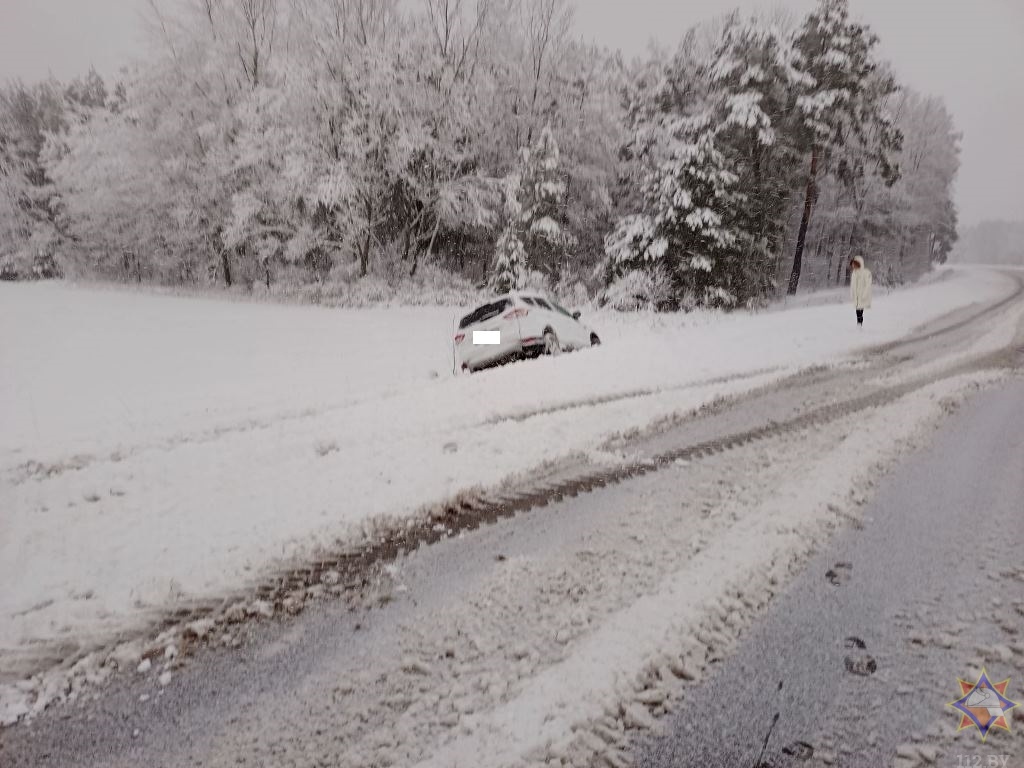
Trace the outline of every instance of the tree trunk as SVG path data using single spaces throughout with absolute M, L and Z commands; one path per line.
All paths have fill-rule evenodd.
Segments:
M 403 248 L 401 260 L 404 262 L 408 260 L 410 252 L 412 228 L 411 224 L 407 224 L 403 229 L 402 240 L 403 238 Z
M 811 163 L 805 193 L 805 201 L 796 246 L 791 274 L 788 287 L 788 295 L 796 294 L 801 274 L 803 252 L 814 200 L 816 188 L 816 179 L 819 150 L 815 144 L 812 149 Z
M 404 238 L 402 262 L 407 261 L 410 255 L 413 243 L 419 243 L 421 230 L 426 208 L 422 206 L 411 221 L 407 223 L 404 229 Z
M 837 286 L 841 283 L 848 285 L 849 282 L 850 262 L 854 254 L 854 245 L 856 230 L 856 224 L 850 224 L 849 233 L 846 239 L 847 242 L 843 256 L 839 261 L 837 268 L 836 282 Z M 845 273 L 845 282 L 843 277 Z
M 367 217 L 367 230 L 364 243 L 360 253 L 360 276 L 365 277 L 368 272 L 368 264 L 369 254 L 372 242 L 372 218 L 373 210 L 372 203 L 368 203 L 366 207 Z
M 227 287 L 232 287 L 232 276 L 229 258 L 226 250 L 221 250 L 221 259 L 225 282 Z
M 825 246 L 827 253 L 827 263 L 825 279 L 825 286 L 827 289 L 831 276 L 831 266 L 833 262 L 835 242 L 835 234 L 833 230 L 828 236 Z
M 435 223 L 425 255 L 428 257 L 432 254 L 433 249 L 440 224 L 440 218 L 439 216 L 435 218 Z M 413 264 L 410 273 L 410 277 L 414 276 L 418 266 L 419 256 L 419 252 L 417 251 L 414 257 Z

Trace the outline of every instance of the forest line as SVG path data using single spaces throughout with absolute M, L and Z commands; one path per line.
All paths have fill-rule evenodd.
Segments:
M 625 309 L 755 306 L 786 291 L 844 283 L 850 257 L 863 253 L 882 283 L 910 281 L 947 257 L 957 237 L 952 188 L 959 164 L 959 134 L 943 102 L 902 85 L 880 55 L 876 33 L 851 16 L 848 0 L 822 0 L 807 16 L 727 14 L 681 33 L 679 45 L 628 62 L 616 51 L 579 39 L 568 0 L 419 0 L 416 4 L 367 0 L 153 0 L 148 13 L 153 43 L 147 56 L 107 83 L 94 71 L 72 82 L 9 83 L 0 90 L 0 273 L 9 278 L 65 274 L 149 283 L 300 293 L 311 300 L 351 301 L 411 295 L 444 302 L 478 290 L 499 291 L 530 285 L 576 301 L 595 299 Z

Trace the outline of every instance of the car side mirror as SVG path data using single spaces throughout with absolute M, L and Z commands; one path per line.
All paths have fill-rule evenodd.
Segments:
M 581 316 L 581 312 L 578 310 L 572 312 L 572 316 L 574 320 L 579 320 Z

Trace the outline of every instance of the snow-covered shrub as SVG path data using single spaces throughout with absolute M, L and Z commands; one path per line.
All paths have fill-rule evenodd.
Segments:
M 55 255 L 48 252 L 43 252 L 37 254 L 33 260 L 31 273 L 33 278 L 38 279 L 54 279 L 63 277 L 63 271 Z
M 395 287 L 384 279 L 375 275 L 369 275 L 351 284 L 345 298 L 345 305 L 352 307 L 374 306 L 388 303 L 395 293 Z
M 566 303 L 573 306 L 582 306 L 590 303 L 591 297 L 586 285 L 580 281 L 576 281 L 568 286 L 560 285 L 555 292 Z
M 703 304 L 708 307 L 729 309 L 735 307 L 737 303 L 737 297 L 727 290 L 721 287 L 708 287 L 705 291 Z
M 408 291 L 398 294 L 403 304 L 441 306 L 465 306 L 477 303 L 483 299 L 483 292 L 470 281 L 436 265 L 429 264 L 421 266 L 415 278 L 407 283 Z
M 0 281 L 14 281 L 19 279 L 19 274 L 16 262 L 12 255 L 7 255 L 0 258 Z
M 529 270 L 527 273 L 523 282 L 522 288 L 544 293 L 550 292 L 551 288 L 550 282 L 544 274 L 536 270 Z
M 671 287 L 671 278 L 663 266 L 657 266 L 651 269 L 633 269 L 614 281 L 603 293 L 603 302 L 618 310 L 625 311 L 632 311 L 644 309 L 651 310 L 664 309 L 675 301 Z
M 304 282 L 301 273 L 292 281 L 275 283 L 269 292 L 262 291 L 258 286 L 254 286 L 252 295 L 264 294 L 280 300 L 334 307 L 356 308 L 378 306 L 464 306 L 477 303 L 483 298 L 482 292 L 470 282 L 434 264 L 422 264 L 414 276 L 409 277 L 407 264 L 397 263 L 392 277 L 385 275 L 381 263 L 376 260 L 374 270 L 364 278 L 358 278 L 358 263 L 339 265 L 325 280 L 312 284 Z
M 551 281 L 551 291 L 567 304 L 578 306 L 590 303 L 593 297 L 591 286 L 595 284 L 591 277 L 592 269 L 585 269 L 582 265 L 582 260 L 577 257 L 571 257 L 566 259 L 558 265 L 556 275 Z
M 59 239 L 51 231 L 40 229 L 32 234 L 25 245 L 0 259 L 0 280 L 6 281 L 23 280 L 59 279 L 65 275 L 58 253 Z

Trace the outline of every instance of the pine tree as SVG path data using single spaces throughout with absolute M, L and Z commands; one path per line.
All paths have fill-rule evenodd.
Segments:
M 521 221 L 526 232 L 531 236 L 555 245 L 563 243 L 566 237 L 558 220 L 560 215 L 559 210 L 565 191 L 565 185 L 560 176 L 559 159 L 559 149 L 549 125 L 542 130 L 534 148 L 524 154 L 524 171 L 521 189 L 522 202 Z
M 797 76 L 794 64 L 796 57 L 786 36 L 774 28 L 741 22 L 734 16 L 727 21 L 717 47 L 702 59 L 679 53 L 664 71 L 666 79 L 685 72 L 686 82 L 658 86 L 653 109 L 634 97 L 630 113 L 637 118 L 637 132 L 644 143 L 639 146 L 651 165 L 643 180 L 643 214 L 626 216 L 605 241 L 611 280 L 622 275 L 624 270 L 663 267 L 660 273 L 670 275 L 677 305 L 733 306 L 763 296 L 772 285 L 773 248 L 781 241 L 786 218 L 788 149 L 778 138 L 774 121 L 786 108 L 791 83 Z
M 502 294 L 525 287 L 529 267 L 526 250 L 520 235 L 522 229 L 523 209 L 519 201 L 521 193 L 521 178 L 515 173 L 506 178 L 504 186 L 504 228 L 496 244 L 491 276 L 489 283 L 492 290 L 498 294 Z
M 834 162 L 837 174 L 841 176 L 852 166 L 839 162 L 836 156 L 853 147 L 873 160 L 880 176 L 891 184 L 898 178 L 899 172 L 892 159 L 900 145 L 900 134 L 884 110 L 885 99 L 896 90 L 894 78 L 880 69 L 874 51 L 879 39 L 867 26 L 850 21 L 848 0 L 819 0 L 818 7 L 803 21 L 795 45 L 803 57 L 802 70 L 807 75 L 796 100 L 798 121 L 794 129 L 799 144 L 811 158 L 804 191 L 804 202 L 788 290 L 791 295 L 797 291 L 801 274 L 804 246 L 817 191 L 818 176 L 825 164 Z
M 731 169 L 726 158 L 716 147 L 713 132 L 706 129 L 699 132 L 695 141 L 675 140 L 669 159 L 647 178 L 647 198 L 654 206 L 657 231 L 667 242 L 666 255 L 669 259 L 679 299 L 684 306 L 704 305 L 733 306 L 737 301 L 737 287 L 721 267 L 734 255 L 740 237 L 735 228 L 735 211 L 743 204 L 744 198 L 736 189 L 738 177 Z M 689 126 L 680 129 L 684 137 Z
M 736 189 L 737 177 L 723 154 L 716 148 L 714 134 L 705 122 L 680 119 L 670 129 L 675 135 L 666 159 L 648 172 L 644 181 L 644 213 L 624 217 L 605 240 L 607 279 L 612 281 L 638 269 L 665 275 L 671 282 L 669 289 L 673 306 L 734 306 L 742 290 L 723 267 L 736 255 L 740 237 L 735 228 L 736 213 L 745 199 Z
M 525 286 L 528 266 L 526 252 L 522 242 L 519 238 L 514 225 L 510 220 L 497 242 L 491 284 L 491 289 L 497 294 L 502 294 L 521 289 Z
M 728 259 L 721 261 L 719 279 L 739 300 L 750 304 L 774 291 L 777 260 L 785 238 L 791 194 L 796 181 L 793 169 L 798 156 L 788 119 L 797 90 L 807 81 L 807 75 L 799 70 L 800 57 L 793 44 L 792 33 L 760 20 L 741 21 L 735 13 L 729 20 L 709 66 L 701 70 L 710 85 L 711 101 L 709 108 L 717 146 L 739 178 L 736 187 L 743 191 L 743 201 L 732 213 L 738 243 Z
M 520 238 L 529 252 L 534 263 L 553 270 L 568 249 L 574 245 L 575 239 L 563 228 L 564 216 L 562 211 L 566 186 L 562 177 L 559 148 L 550 126 L 545 126 L 533 147 L 523 152 L 521 161 L 522 179 L 519 195 L 521 203 L 519 219 L 521 230 Z
M 606 282 L 610 282 L 630 271 L 649 269 L 662 262 L 668 247 L 668 240 L 660 235 L 655 221 L 649 214 L 631 214 L 620 219 L 616 226 L 605 238 L 606 266 L 607 272 L 605 276 Z
M 565 190 L 559 165 L 559 149 L 550 126 L 545 126 L 532 148 L 520 152 L 519 172 L 506 177 L 504 189 L 503 231 L 497 240 L 491 282 L 492 287 L 498 294 L 525 287 L 529 271 L 527 251 L 533 261 L 551 267 L 573 242 L 574 238 L 563 229 L 561 207 Z

